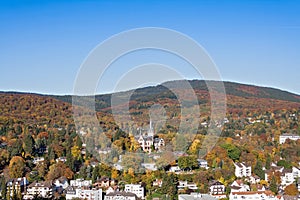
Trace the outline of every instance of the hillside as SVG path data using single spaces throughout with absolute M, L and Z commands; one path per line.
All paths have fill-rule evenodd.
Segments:
M 282 109 L 298 108 L 300 104 L 300 96 L 289 92 L 273 88 L 263 87 L 230 82 L 224 82 L 225 89 L 227 97 L 227 104 L 229 111 L 235 111 L 239 109 L 248 109 L 252 110 L 269 109 L 271 110 Z M 168 88 L 180 90 L 182 86 L 181 81 L 171 81 L 160 85 L 136 89 L 131 96 L 130 100 L 132 107 L 141 108 L 146 104 L 149 105 L 163 101 L 170 101 L 171 104 L 177 102 L 176 97 Z M 191 80 L 189 82 L 197 95 L 200 104 L 208 103 L 210 99 L 207 87 L 204 80 Z M 98 111 L 110 112 L 111 100 L 112 94 L 95 95 L 96 109 Z M 71 96 L 52 96 L 53 98 L 70 103 L 72 102 Z M 127 91 L 125 92 L 119 92 L 114 95 L 122 99 L 122 96 L 126 96 L 133 91 Z M 168 86 L 166 88 L 162 85 Z
M 60 125 L 72 123 L 72 96 L 66 96 L 46 95 L 12 92 L 0 92 L 0 99 L 1 119 L 19 120 L 27 123 L 48 124 L 55 124 Z M 243 111 L 257 111 L 262 112 L 280 110 L 284 109 L 288 110 L 300 108 L 300 96 L 292 93 L 276 89 L 242 84 L 230 82 L 224 82 L 227 98 L 227 113 L 239 113 Z M 133 116 L 141 115 L 140 122 L 146 122 L 149 114 L 147 110 L 151 105 L 159 103 L 165 107 L 169 116 L 178 116 L 180 106 L 176 96 L 167 88 L 171 88 L 183 93 L 181 81 L 171 81 L 160 85 L 136 89 L 130 97 L 130 111 Z M 193 80 L 189 82 L 197 95 L 201 110 L 205 114 L 209 114 L 210 98 L 208 90 L 203 80 Z M 96 109 L 102 117 L 106 115 L 110 117 L 111 110 L 110 103 L 112 94 L 106 94 L 104 95 L 96 95 L 95 99 L 96 103 Z M 114 95 L 120 98 L 127 95 L 132 91 L 115 93 Z

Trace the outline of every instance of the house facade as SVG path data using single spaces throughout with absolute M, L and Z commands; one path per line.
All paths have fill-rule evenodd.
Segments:
M 138 198 L 136 194 L 128 192 L 114 192 L 107 194 L 104 196 L 104 200 L 137 200 Z
M 6 187 L 7 185 L 7 191 L 8 195 L 12 197 L 16 195 L 18 196 L 23 195 L 26 193 L 26 188 L 29 182 L 28 181 L 25 176 L 22 178 L 17 178 L 11 179 L 7 182 Z
M 25 196 L 24 194 L 24 199 L 33 199 L 36 197 L 49 198 L 49 199 L 53 197 L 54 187 L 52 181 L 46 181 L 38 182 L 36 181 L 32 183 L 27 187 L 27 191 Z
M 283 133 L 285 134 L 280 135 L 279 139 L 279 143 L 281 144 L 285 143 L 287 139 L 292 140 L 294 140 L 295 141 L 300 139 L 300 136 L 295 134 L 287 133 Z
M 244 163 L 234 163 L 235 169 L 235 176 L 238 177 L 247 177 L 251 176 L 251 166 L 248 166 Z
M 145 198 L 144 188 L 139 184 L 125 184 L 125 188 L 124 191 L 127 192 L 133 193 L 136 194 L 137 197 L 142 199 L 146 199 Z
M 218 195 L 225 194 L 225 185 L 218 181 L 215 181 L 210 184 L 209 193 L 212 195 Z
M 88 200 L 102 200 L 102 189 L 87 189 L 77 188 L 70 186 L 66 189 L 66 200 L 71 200 L 75 198 L 85 199 Z

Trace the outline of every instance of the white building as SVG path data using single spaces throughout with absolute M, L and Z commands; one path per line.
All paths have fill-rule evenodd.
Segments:
M 291 169 L 284 169 L 282 173 L 281 174 L 280 178 L 281 180 L 281 184 L 282 186 L 286 186 L 291 184 L 293 183 L 295 179 L 293 173 Z
M 298 135 L 293 134 L 289 133 L 285 133 L 285 134 L 280 135 L 279 139 L 279 143 L 281 144 L 285 143 L 287 139 L 293 140 L 295 141 L 299 139 L 300 139 L 300 136 Z
M 54 186 L 52 183 L 52 181 L 48 181 L 38 182 L 36 181 L 32 183 L 27 187 L 27 192 L 25 196 L 24 195 L 24 199 L 34 199 L 37 195 L 37 197 L 48 198 L 52 198 L 54 190 Z
M 7 182 L 6 187 L 7 185 L 7 193 L 10 193 L 10 196 L 13 196 L 14 192 L 17 194 L 19 193 L 20 194 L 24 194 L 24 193 L 29 182 L 28 181 L 26 178 L 27 177 L 22 177 L 24 178 L 17 178 L 11 179 Z
M 102 189 L 87 189 L 75 188 L 71 186 L 69 186 L 66 190 L 66 200 L 72 200 L 73 198 L 77 198 L 89 200 L 102 200 Z
M 142 134 L 141 128 L 140 131 L 140 135 L 136 137 L 135 138 L 141 147 L 144 152 L 146 152 L 151 153 L 153 149 L 157 151 L 160 151 L 163 146 L 165 146 L 165 143 L 163 139 L 153 135 L 155 135 L 154 130 L 152 126 L 152 121 L 150 121 L 150 125 L 149 130 L 148 130 L 146 135 Z
M 144 193 L 144 189 L 141 185 L 137 184 L 125 184 L 125 188 L 124 191 L 127 192 L 133 193 L 137 195 L 137 197 L 143 199 L 145 198 Z
M 247 192 L 231 192 L 229 196 L 229 199 L 232 200 L 248 200 L 252 199 L 267 200 L 280 200 L 283 198 L 276 196 L 275 197 L 271 191 L 249 191 Z
M 185 189 L 186 188 L 192 190 L 197 190 L 198 188 L 196 184 L 194 183 L 190 183 L 187 181 L 179 181 L 178 184 L 178 186 L 177 186 L 179 190 L 181 189 Z
M 251 176 L 251 166 L 247 166 L 246 164 L 242 163 L 234 163 L 235 169 L 235 176 L 238 177 L 247 177 Z
M 259 177 L 256 175 L 248 177 L 246 179 L 244 179 L 252 184 L 257 184 L 261 181 L 260 177 Z
M 292 170 L 293 176 L 295 179 L 299 177 L 300 177 L 300 168 L 296 167 L 293 167 Z
M 104 200 L 137 200 L 138 198 L 136 194 L 128 192 L 114 192 L 107 194 L 104 196 Z
M 77 179 L 75 180 L 70 180 L 70 186 L 77 187 L 90 187 L 92 184 L 92 180 Z
M 33 159 L 33 163 L 36 165 L 40 163 L 44 162 L 45 158 L 44 160 L 44 157 L 36 157 Z
M 169 172 L 174 172 L 172 173 L 181 172 L 182 171 L 178 165 L 174 166 L 171 166 L 169 170 Z
M 197 159 L 198 164 L 200 168 L 203 168 L 208 169 L 208 162 L 206 160 L 202 159 Z
M 190 194 L 182 194 L 178 195 L 178 200 L 216 200 L 218 199 L 208 194 L 192 193 Z
M 60 188 L 65 189 L 69 186 L 68 179 L 65 177 L 61 177 L 59 178 L 55 180 L 54 180 L 53 184 L 54 184 L 56 188 Z
M 218 195 L 225 194 L 225 185 L 218 181 L 215 181 L 211 183 L 210 186 L 209 191 L 211 195 Z
M 244 183 L 242 180 L 236 180 L 230 185 L 231 191 L 232 192 L 245 192 L 250 191 L 250 189 L 249 185 L 245 184 Z

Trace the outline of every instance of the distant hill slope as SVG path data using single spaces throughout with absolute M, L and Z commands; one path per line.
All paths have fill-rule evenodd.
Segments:
M 72 97 L 67 95 L 65 96 L 47 95 L 12 92 L 0 92 L 0 107 L 1 113 L 0 118 L 5 118 L 18 120 L 32 123 L 59 124 L 64 124 L 72 122 Z M 300 109 L 300 96 L 289 92 L 271 88 L 255 86 L 230 82 L 224 82 L 227 98 L 227 112 L 239 112 L 242 110 L 253 110 L 266 111 L 282 109 Z M 156 103 L 162 104 L 164 106 L 169 108 L 169 112 L 173 116 L 177 116 L 179 109 L 179 104 L 175 95 L 167 88 L 172 88 L 184 93 L 182 81 L 172 81 L 164 83 L 165 86 L 161 85 L 141 88 L 131 91 L 121 92 L 113 94 L 121 98 L 133 91 L 130 100 L 130 112 L 134 115 L 143 115 L 140 120 L 144 120 L 147 115 L 147 108 Z M 200 104 L 204 109 L 204 113 L 209 113 L 209 107 L 210 97 L 204 80 L 192 80 L 188 82 L 193 88 Z M 101 116 L 111 112 L 111 98 L 112 94 L 106 94 L 104 95 L 96 95 L 96 109 Z M 216 83 L 212 81 L 211 83 Z
M 234 106 L 234 102 L 230 102 L 237 98 L 240 102 L 242 98 L 249 103 L 247 99 L 265 99 L 267 105 L 268 104 L 267 99 L 273 100 L 273 102 L 283 103 L 283 101 L 287 103 L 300 103 L 300 96 L 289 92 L 273 88 L 256 86 L 230 82 L 224 82 L 227 98 L 228 96 L 228 106 Z M 179 81 L 172 81 L 164 83 L 168 87 L 165 87 L 162 85 L 140 88 L 136 89 L 131 97 L 131 101 L 138 103 L 153 101 L 166 98 L 172 99 L 176 99 L 176 96 L 167 88 L 173 88 L 180 89 L 182 81 L 178 80 Z M 204 80 L 190 80 L 189 82 L 192 87 L 195 91 L 198 96 L 204 96 L 204 98 L 199 98 L 200 103 L 209 101 L 209 96 L 208 89 Z M 96 110 L 99 111 L 104 109 L 108 109 L 111 105 L 111 94 L 106 94 L 102 95 L 95 95 L 96 103 Z M 63 101 L 70 103 L 72 102 L 72 96 L 51 96 L 57 99 Z M 114 95 L 121 97 L 132 91 L 128 91 L 126 92 L 119 92 Z M 215 81 L 209 81 L 213 83 Z

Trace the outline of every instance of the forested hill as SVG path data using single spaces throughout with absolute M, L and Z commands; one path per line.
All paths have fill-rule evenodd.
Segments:
M 257 105 L 257 108 L 284 108 L 288 105 L 293 107 L 300 103 L 300 97 L 299 95 L 273 88 L 242 84 L 238 83 L 230 82 L 224 82 L 225 91 L 227 95 L 229 108 L 239 108 L 248 109 L 246 108 L 254 109 Z M 136 89 L 130 99 L 133 104 L 137 104 L 148 103 L 162 99 L 167 99 L 171 100 L 176 99 L 175 94 L 171 92 L 168 88 L 181 89 L 182 85 L 183 85 L 181 79 L 176 81 L 171 81 L 160 85 L 148 87 L 140 88 Z M 192 87 L 197 95 L 200 103 L 204 103 L 209 101 L 209 94 L 208 89 L 204 80 L 190 80 L 189 82 Z M 108 110 L 111 105 L 111 98 L 112 94 L 106 94 L 102 95 L 95 95 L 96 103 L 96 111 L 104 111 Z M 72 96 L 50 96 L 59 100 L 70 103 L 72 102 Z M 126 92 L 121 92 L 114 94 L 120 98 L 127 95 L 131 90 Z M 213 84 L 217 82 L 214 81 L 209 81 Z
M 15 119 L 31 123 L 41 123 L 45 124 L 52 123 L 67 123 L 72 121 L 72 97 L 67 95 L 63 96 L 34 94 L 29 93 L 9 92 L 0 92 L 0 102 L 1 118 L 5 118 Z M 243 111 L 270 111 L 286 109 L 300 109 L 300 96 L 289 92 L 271 88 L 248 85 L 230 82 L 224 82 L 227 98 L 227 106 L 228 112 L 232 112 L 237 113 Z M 179 111 L 177 98 L 168 88 L 175 89 L 184 92 L 182 81 L 169 81 L 161 85 L 136 89 L 130 97 L 130 111 L 134 114 L 142 114 L 147 115 L 146 109 L 155 103 L 159 103 L 170 108 L 174 108 L 173 112 Z M 189 82 L 196 94 L 201 105 L 208 108 L 210 99 L 209 93 L 205 81 L 201 80 L 191 80 Z M 110 113 L 110 104 L 112 94 L 106 94 L 104 95 L 96 95 L 96 110 L 101 111 L 102 115 L 106 112 Z M 115 93 L 115 95 L 121 98 L 131 91 Z

